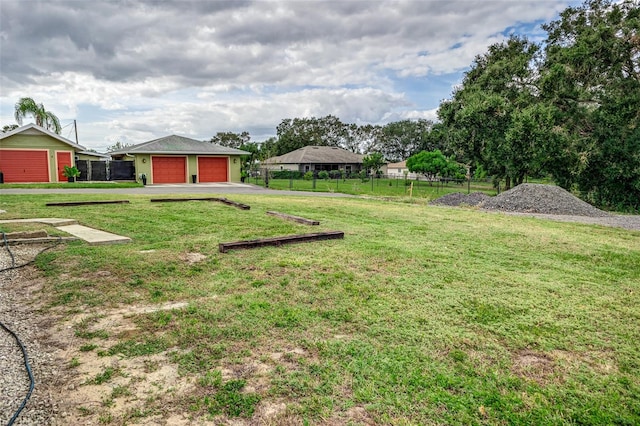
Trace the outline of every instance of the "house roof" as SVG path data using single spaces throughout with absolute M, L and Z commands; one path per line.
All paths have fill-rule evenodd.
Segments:
M 75 143 L 59 135 L 44 128 L 33 123 L 30 123 L 6 133 L 0 133 L 0 140 L 7 138 L 14 135 L 24 133 L 22 134 L 33 135 L 43 134 L 51 137 L 72 147 L 77 151 L 86 151 L 85 147 Z
M 226 147 L 208 142 L 175 135 L 171 135 L 157 139 L 110 152 L 111 155 L 118 154 L 136 155 L 137 154 L 208 154 L 231 155 L 246 155 L 251 153 L 237 149 Z
M 338 147 L 322 146 L 307 146 L 280 156 L 272 157 L 267 159 L 262 163 L 271 164 L 345 164 L 362 163 L 364 155 L 355 153 Z
M 99 158 L 103 158 L 108 159 L 112 157 L 108 154 L 104 154 L 92 151 L 80 151 L 79 154 L 83 154 L 89 156 L 93 156 Z
M 400 161 L 402 162 L 390 163 L 386 166 L 390 169 L 393 168 L 406 168 L 406 161 Z

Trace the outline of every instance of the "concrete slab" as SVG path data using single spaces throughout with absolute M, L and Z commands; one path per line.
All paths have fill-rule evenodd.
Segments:
M 56 226 L 56 228 L 64 232 L 68 233 L 88 242 L 88 243 L 93 245 L 104 244 L 127 243 L 131 241 L 130 238 L 84 226 L 75 224 L 75 225 Z
M 52 218 L 32 218 L 30 219 L 20 219 L 0 220 L 0 223 L 40 223 L 53 226 L 62 231 L 68 233 L 93 245 L 102 244 L 107 244 L 126 243 L 131 241 L 130 238 L 80 225 L 74 219 Z

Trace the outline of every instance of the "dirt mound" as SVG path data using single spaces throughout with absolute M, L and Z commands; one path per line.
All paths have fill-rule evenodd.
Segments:
M 462 193 L 457 192 L 455 193 L 451 193 L 432 201 L 430 204 L 436 205 L 453 206 L 478 206 L 491 197 L 483 193 L 479 192 L 475 192 L 467 195 Z
M 509 212 L 536 213 L 558 215 L 566 215 L 596 217 L 606 217 L 611 216 L 606 212 L 598 209 L 576 197 L 567 191 L 557 186 L 536 184 L 522 184 L 510 190 L 502 193 L 483 202 L 481 206 L 483 209 Z

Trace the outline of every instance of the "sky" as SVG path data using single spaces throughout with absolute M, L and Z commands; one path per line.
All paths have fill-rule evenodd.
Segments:
M 252 142 L 260 142 L 276 134 L 276 126 L 285 118 L 335 116 L 346 123 L 383 125 L 394 121 L 423 118 L 435 120 L 439 103 L 450 96 L 477 55 L 483 54 L 489 46 L 517 33 L 539 43 L 546 37 L 539 24 L 553 20 L 567 7 L 582 4 L 571 0 L 401 0 L 389 1 L 367 0 L 228 1 L 74 0 L 70 1 L 0 0 L 0 126 L 15 124 L 14 105 L 22 97 L 30 97 L 60 118 L 63 136 L 75 142 L 74 119 L 77 123 L 78 141 L 82 146 L 102 152 L 117 142 L 135 144 L 174 134 L 207 141 L 218 132 L 250 132 Z

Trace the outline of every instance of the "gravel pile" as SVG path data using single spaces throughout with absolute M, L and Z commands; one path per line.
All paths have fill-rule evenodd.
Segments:
M 48 386 L 55 382 L 57 373 L 52 356 L 42 335 L 42 319 L 34 316 L 35 307 L 31 306 L 33 289 L 24 284 L 33 282 L 31 267 L 9 270 L 3 270 L 12 266 L 11 258 L 4 245 L 0 251 L 0 315 L 0 321 L 17 335 L 26 349 L 35 382 L 35 388 L 25 407 L 16 419 L 14 425 L 52 425 L 58 411 Z M 8 424 L 22 403 L 28 392 L 30 383 L 25 367 L 23 355 L 14 337 L 0 326 L 0 425 Z M 21 265 L 31 260 L 45 247 L 36 245 L 19 245 L 10 247 L 15 257 L 15 265 Z
M 536 184 L 522 184 L 512 189 L 494 197 L 490 197 L 483 193 L 475 193 L 467 195 L 460 193 L 450 193 L 433 201 L 429 204 L 447 206 L 477 206 L 487 211 L 500 212 L 514 215 L 531 216 L 544 219 L 567 222 L 576 222 L 622 228 L 630 230 L 640 231 L 640 216 L 611 214 L 598 209 L 579 199 L 560 187 Z
M 598 209 L 579 199 L 567 191 L 557 186 L 536 184 L 521 184 L 510 190 L 502 193 L 485 201 L 482 205 L 482 209 L 511 212 L 530 213 L 595 217 L 610 217 L 609 213 Z
M 487 195 L 481 192 L 475 192 L 467 195 L 462 193 L 457 192 L 455 193 L 451 193 L 432 201 L 430 204 L 436 205 L 453 206 L 478 206 L 486 201 L 491 198 Z

